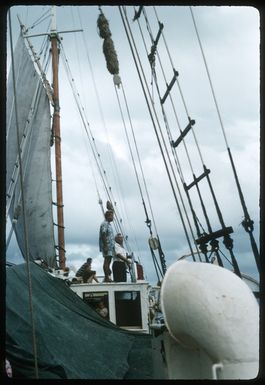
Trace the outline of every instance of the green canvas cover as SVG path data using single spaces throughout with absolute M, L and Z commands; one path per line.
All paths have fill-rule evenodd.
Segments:
M 29 266 L 31 274 L 33 312 L 37 351 L 38 378 L 49 379 L 152 379 L 152 359 L 151 336 L 129 332 L 120 329 L 115 325 L 104 319 L 86 304 L 69 287 L 66 282 L 50 275 L 32 261 Z M 6 274 L 6 358 L 10 361 L 14 377 L 21 378 L 35 378 L 32 338 L 32 327 L 30 313 L 27 266 L 24 264 L 7 267 Z

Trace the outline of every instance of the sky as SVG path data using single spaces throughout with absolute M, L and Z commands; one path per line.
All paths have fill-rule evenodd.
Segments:
M 155 10 L 163 27 L 163 39 L 159 39 L 156 69 L 162 95 L 166 88 L 159 65 L 161 60 L 167 83 L 170 83 L 173 75 L 171 61 L 179 74 L 178 81 L 171 90 L 181 130 L 187 126 L 187 114 L 196 121 L 194 128 L 204 164 L 211 170 L 211 179 L 226 225 L 233 227 L 234 250 L 240 269 L 258 280 L 258 276 L 248 236 L 241 226 L 243 214 L 230 165 L 222 127 L 232 154 L 250 217 L 254 220 L 256 241 L 259 247 L 259 171 L 260 149 L 259 62 L 259 11 L 253 7 L 233 6 L 199 6 L 192 9 L 222 123 L 219 118 L 192 19 L 190 7 L 185 6 L 157 6 Z M 115 89 L 112 76 L 107 70 L 102 48 L 103 41 L 97 31 L 97 19 L 100 11 L 97 6 L 59 6 L 56 11 L 58 32 L 83 28 L 83 32 L 61 33 L 63 47 L 83 109 L 98 152 L 115 202 L 116 213 L 122 224 L 135 258 L 143 264 L 146 279 L 155 284 L 157 280 L 148 243 L 150 234 L 145 222 L 146 217 L 131 155 L 132 151 L 144 199 L 151 219 L 151 215 L 145 188 L 146 184 L 152 210 L 152 229 L 154 235 L 159 235 L 167 266 L 190 252 L 181 223 L 181 219 L 166 172 L 161 153 L 130 51 L 118 8 L 113 6 L 103 6 L 102 10 L 108 20 L 118 58 L 122 88 Z M 61 120 L 63 187 L 66 262 L 72 273 L 89 257 L 93 257 L 93 267 L 99 276 L 103 274 L 102 267 L 102 258 L 98 248 L 98 232 L 103 216 L 99 198 L 103 200 L 104 210 L 107 198 L 92 155 L 90 144 L 75 104 L 65 69 L 63 65 L 60 71 L 60 112 Z M 141 56 L 147 82 L 162 130 L 166 132 L 159 101 L 156 95 L 156 86 L 146 58 L 145 45 L 149 54 L 151 46 L 150 38 L 146 32 L 145 20 L 141 16 L 140 23 L 145 39 L 143 44 L 137 23 L 133 23 L 131 27 L 138 45 L 137 49 Z M 31 26 L 50 7 L 44 6 L 11 7 L 13 40 L 15 44 L 19 31 L 17 24 L 17 13 L 26 26 Z M 185 139 L 194 173 L 198 176 L 203 171 L 193 135 L 188 135 Z M 183 145 L 178 147 L 177 155 L 187 184 L 191 182 L 192 173 Z M 165 104 L 167 120 L 174 140 L 179 136 L 178 126 L 168 99 Z M 207 208 L 212 218 L 214 231 L 220 228 L 213 209 L 207 186 L 202 182 L 202 188 Z M 153 7 L 144 7 L 154 39 L 159 29 Z M 7 252 L 7 261 L 20 262 L 19 252 L 13 237 Z M 29 34 L 37 34 L 47 30 L 47 19 L 30 30 Z M 203 220 L 196 195 L 193 189 L 194 204 L 203 225 Z M 134 144 L 135 138 L 144 176 L 143 181 Z M 10 66 L 10 43 L 7 34 L 7 65 Z M 133 20 L 134 7 L 127 7 L 128 20 Z M 31 41 L 40 50 L 39 38 L 33 37 Z M 125 121 L 131 152 L 129 148 L 123 121 Z M 117 93 L 122 107 L 122 116 L 119 108 Z M 124 97 L 125 93 L 129 112 L 128 116 Z M 185 102 L 184 107 L 179 92 L 180 89 Z M 176 170 L 179 185 L 182 190 L 179 176 Z M 7 236 L 10 227 L 7 223 Z

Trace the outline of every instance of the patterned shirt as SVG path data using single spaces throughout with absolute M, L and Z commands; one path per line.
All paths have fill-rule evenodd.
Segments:
M 115 245 L 113 229 L 110 222 L 104 220 L 100 226 L 99 237 L 99 248 L 103 255 L 103 257 L 110 256 L 114 256 L 115 254 Z M 105 237 L 106 241 L 104 245 L 102 237 Z M 106 248 L 103 247 L 105 246 Z

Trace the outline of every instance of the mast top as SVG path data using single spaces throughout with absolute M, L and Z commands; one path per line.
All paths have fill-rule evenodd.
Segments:
M 56 6 L 51 6 L 51 33 L 55 33 L 55 34 L 57 33 L 56 26 Z

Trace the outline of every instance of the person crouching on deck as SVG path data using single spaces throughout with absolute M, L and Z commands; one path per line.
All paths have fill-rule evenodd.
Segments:
M 84 283 L 91 283 L 94 279 L 97 283 L 98 281 L 98 280 L 96 276 L 96 271 L 91 270 L 92 258 L 87 258 L 87 260 L 79 269 L 76 274 L 76 277 L 80 277 Z

